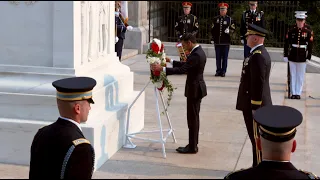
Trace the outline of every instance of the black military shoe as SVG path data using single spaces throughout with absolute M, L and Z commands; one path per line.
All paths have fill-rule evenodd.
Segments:
M 222 72 L 221 77 L 225 77 L 225 73 L 223 73 Z
M 296 99 L 301 99 L 300 95 L 296 95 Z
M 220 73 L 217 73 L 216 72 L 215 77 L 220 76 Z
M 289 98 L 292 99 L 296 99 L 296 95 L 293 95 Z

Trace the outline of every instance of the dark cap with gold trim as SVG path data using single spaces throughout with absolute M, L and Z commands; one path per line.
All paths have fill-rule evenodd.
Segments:
M 298 110 L 291 107 L 286 106 L 274 105 L 266 106 L 258 109 L 253 116 L 254 120 L 258 123 L 259 127 L 260 135 L 264 138 L 270 141 L 277 142 L 283 142 L 291 140 L 295 136 L 296 132 L 296 127 L 302 123 L 303 118 L 302 114 Z
M 58 80 L 53 82 L 52 85 L 56 88 L 57 92 L 57 99 L 63 100 L 66 101 L 73 101 L 86 100 L 90 103 L 94 104 L 94 102 L 92 98 L 92 91 L 93 89 L 96 85 L 96 80 L 92 78 L 88 77 L 70 77 L 72 78 L 67 78 Z
M 257 35 L 262 37 L 266 37 L 266 36 L 269 32 L 265 29 L 257 25 L 253 24 L 249 24 L 248 27 L 247 34 L 246 32 L 245 36 L 252 35 Z

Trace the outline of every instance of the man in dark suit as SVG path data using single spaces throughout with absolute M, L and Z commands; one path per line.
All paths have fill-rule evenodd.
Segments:
M 270 105 L 258 109 L 254 115 L 254 119 L 259 126 L 259 135 L 257 139 L 257 147 L 263 152 L 262 161 L 258 166 L 247 169 L 242 169 L 238 171 L 229 173 L 224 179 L 297 179 L 320 179 L 314 173 L 296 169 L 294 165 L 290 161 L 291 157 L 291 153 L 295 152 L 296 148 L 296 141 L 294 138 L 297 131 L 296 127 L 301 124 L 303 117 L 299 111 L 291 107 L 275 105 L 276 106 Z
M 207 91 L 205 82 L 203 76 L 203 74 L 207 58 L 201 46 L 197 44 L 196 39 L 194 35 L 190 33 L 186 33 L 181 37 L 182 47 L 190 52 L 187 58 L 186 62 L 176 61 L 166 58 L 167 62 L 171 62 L 173 64 L 173 68 L 168 68 L 162 67 L 158 64 L 154 64 L 152 67 L 152 71 L 165 71 L 166 75 L 181 74 L 187 73 L 187 76 L 185 88 L 185 97 L 187 97 L 187 119 L 189 131 L 189 144 L 185 147 L 180 147 L 176 149 L 179 153 L 197 153 L 198 151 L 199 122 L 200 121 L 199 117 L 201 101 L 203 97 L 207 96 Z
M 250 47 L 248 46 L 245 38 L 245 34 L 247 33 L 249 23 L 250 24 L 254 24 L 259 26 L 263 28 L 265 28 L 265 23 L 264 12 L 262 11 L 257 10 L 258 5 L 258 1 L 249 1 L 249 10 L 243 12 L 241 20 L 240 31 L 241 37 L 240 35 L 241 41 L 241 42 L 244 46 L 244 58 L 248 57 L 250 51 Z
M 94 103 L 92 96 L 92 90 L 97 83 L 94 79 L 86 77 L 73 77 L 70 78 L 58 80 L 52 83 L 57 90 L 57 103 L 60 115 L 57 121 L 38 130 L 33 140 L 31 147 L 30 169 L 29 174 L 29 179 L 46 179 L 50 178 L 55 179 L 91 179 L 94 168 L 94 162 L 95 158 L 94 154 L 94 150 L 89 141 L 83 135 L 80 125 L 81 122 L 86 122 L 91 108 L 89 103 Z
M 257 150 L 256 146 L 255 139 L 257 135 L 257 127 L 252 118 L 252 114 L 254 114 L 254 111 L 263 106 L 270 105 L 272 104 L 271 96 L 270 92 L 269 79 L 271 66 L 271 62 L 269 54 L 263 44 L 265 36 L 268 32 L 264 29 L 254 24 L 250 24 L 246 35 L 247 37 L 247 43 L 251 50 L 249 56 L 243 62 L 241 77 L 238 94 L 237 100 L 236 109 L 242 111 L 244 118 L 248 134 L 250 138 L 252 144 L 253 158 L 253 167 L 259 163 L 261 159 L 261 152 Z

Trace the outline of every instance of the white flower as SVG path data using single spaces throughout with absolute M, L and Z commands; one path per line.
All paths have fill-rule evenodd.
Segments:
M 166 54 L 164 53 L 162 53 L 161 59 L 162 63 L 166 63 Z
M 161 62 L 160 58 L 156 57 L 148 57 L 147 60 L 148 63 L 151 64 L 157 63 L 160 64 Z
M 163 81 L 158 81 L 153 84 L 158 88 L 161 88 L 163 84 Z

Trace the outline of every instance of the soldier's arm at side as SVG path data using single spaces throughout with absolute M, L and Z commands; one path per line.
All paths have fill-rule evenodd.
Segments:
M 266 28 L 266 25 L 264 13 L 265 12 L 261 11 L 261 24 L 264 29 Z
M 39 138 L 42 131 L 42 129 L 39 129 L 35 136 L 34 137 L 34 138 L 31 145 L 30 152 L 30 162 L 29 175 L 29 179 L 35 179 L 37 177 L 36 173 L 38 173 L 33 170 L 38 168 L 36 166 L 38 165 L 36 156 L 35 157 L 38 143 L 38 138 Z
M 175 23 L 175 32 L 177 37 L 179 38 L 182 34 L 180 31 L 180 29 L 179 25 L 181 17 L 178 17 L 178 18 Z
M 251 98 L 251 108 L 252 110 L 256 110 L 261 106 L 262 102 L 262 95 L 264 86 L 266 70 L 266 66 L 265 61 L 262 55 L 258 53 L 257 53 L 253 55 L 250 63 L 251 82 L 250 86 Z
M 70 158 L 67 164 L 67 168 L 65 172 L 65 178 L 80 179 L 91 179 L 92 177 L 93 168 L 94 164 L 94 153 L 92 148 L 90 144 L 80 144 L 82 145 L 77 145 L 72 153 Z
M 182 62 L 174 61 L 173 66 L 173 68 L 166 68 L 166 75 L 180 74 L 184 74 L 185 73 L 191 68 L 197 65 L 199 61 L 200 58 L 198 54 L 194 54 L 194 55 L 188 57 L 186 61 L 187 62 Z M 180 65 L 182 66 L 179 66 Z
M 198 20 L 196 16 L 192 16 L 194 17 L 194 21 L 192 34 L 195 36 L 197 35 L 199 28 L 199 24 Z
M 245 12 L 243 12 L 241 20 L 240 29 L 240 34 L 241 40 L 244 40 L 245 39 L 246 27 L 245 16 Z
M 210 31 L 211 33 L 211 41 L 214 41 L 214 37 L 215 35 L 214 31 L 215 27 L 214 24 L 216 20 L 216 18 L 213 18 L 213 22 L 212 22 Z
M 311 60 L 313 45 L 313 40 L 314 36 L 313 38 L 313 32 L 311 31 L 307 34 L 309 34 L 309 38 L 307 48 L 307 58 L 305 59 Z
M 284 45 L 284 57 L 288 57 L 289 48 L 290 44 L 289 39 L 290 35 L 289 37 L 290 33 L 290 31 L 289 28 L 286 34 Z

